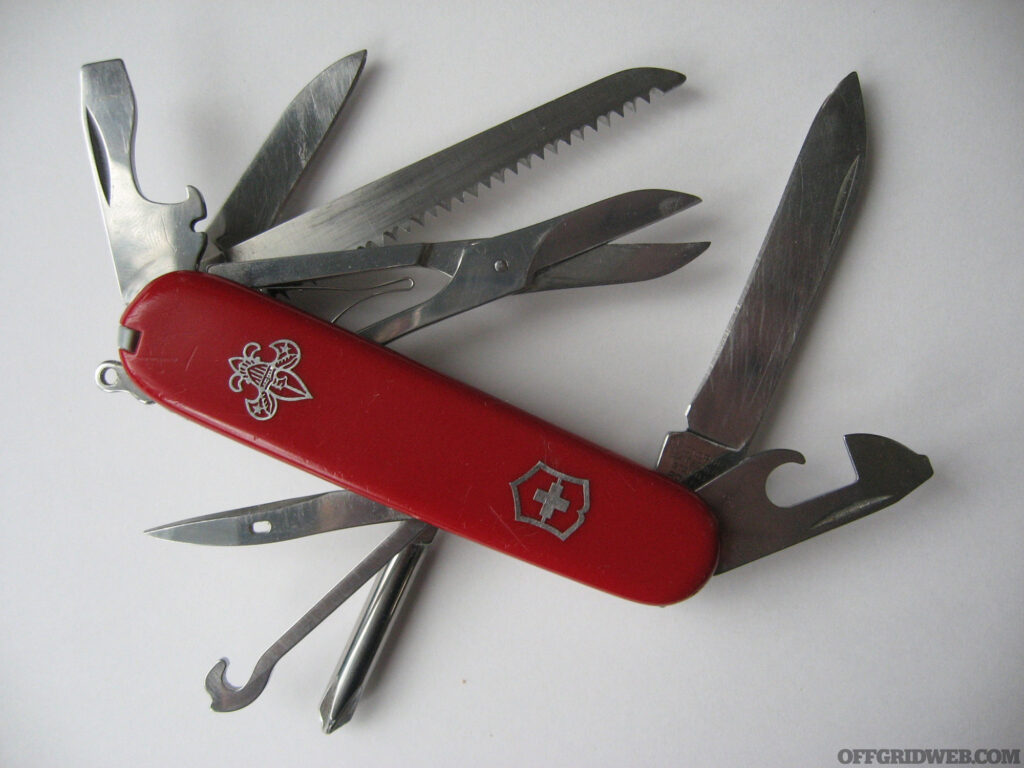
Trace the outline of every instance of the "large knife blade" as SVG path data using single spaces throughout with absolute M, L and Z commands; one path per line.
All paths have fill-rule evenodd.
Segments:
M 835 254 L 861 180 L 866 143 L 865 117 L 858 76 L 851 72 L 821 106 L 805 140 L 751 274 L 714 361 L 687 412 L 688 429 L 668 434 L 658 463 L 658 471 L 693 488 L 741 460 L 770 403 L 802 325 Z
M 405 225 L 471 191 L 536 156 L 543 156 L 546 148 L 570 139 L 586 127 L 596 128 L 598 120 L 614 112 L 622 115 L 625 105 L 649 98 L 653 91 L 667 92 L 685 81 L 683 74 L 663 69 L 638 67 L 611 75 L 561 97 L 404 168 L 227 249 L 225 255 L 229 261 L 245 261 L 359 247 L 378 240 Z

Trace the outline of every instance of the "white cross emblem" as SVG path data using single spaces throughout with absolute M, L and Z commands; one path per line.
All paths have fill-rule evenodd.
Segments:
M 534 467 L 510 484 L 513 493 L 515 509 L 515 520 L 536 526 L 553 534 L 564 541 L 582 525 L 590 508 L 590 481 L 574 477 L 554 469 L 539 461 Z M 524 503 L 525 499 L 536 504 Z

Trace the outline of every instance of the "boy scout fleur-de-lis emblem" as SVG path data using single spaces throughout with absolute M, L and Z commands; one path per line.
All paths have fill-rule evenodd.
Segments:
M 265 361 L 258 355 L 262 345 L 255 342 L 246 343 L 241 356 L 230 358 L 229 363 L 234 372 L 229 381 L 230 390 L 241 393 L 247 386 L 255 390 L 255 396 L 245 400 L 247 412 L 256 420 L 265 421 L 275 417 L 279 401 L 295 401 L 313 398 L 308 389 L 294 370 L 301 358 L 301 351 L 295 342 L 283 338 L 268 345 L 277 354 L 273 360 Z

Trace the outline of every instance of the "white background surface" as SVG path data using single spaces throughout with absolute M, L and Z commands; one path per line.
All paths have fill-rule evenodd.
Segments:
M 4 3 L 0 6 L 3 349 L 0 475 L 0 763 L 5 766 L 218 765 L 835 765 L 842 747 L 1024 747 L 1022 380 L 1024 4 L 1013 2 L 714 3 L 524 2 Z M 677 274 L 650 284 L 509 299 L 407 338 L 400 351 L 650 466 L 667 430 L 684 427 L 684 409 L 711 360 L 817 106 L 848 71 L 861 73 L 870 133 L 870 172 L 855 222 L 757 447 L 798 448 L 809 463 L 779 471 L 771 488 L 786 503 L 852 481 L 841 435 L 859 431 L 883 433 L 931 456 L 937 475 L 903 502 L 865 521 L 722 577 L 686 603 L 661 610 L 627 604 L 447 536 L 438 544 L 387 655 L 353 722 L 331 737 L 320 734 L 316 705 L 362 599 L 345 607 L 282 661 L 262 698 L 238 714 L 212 714 L 201 683 L 213 661 L 228 654 L 235 683 L 244 680 L 257 657 L 377 540 L 381 531 L 341 532 L 270 547 L 228 550 L 169 544 L 140 535 L 151 524 L 323 489 L 320 482 L 154 408 L 96 391 L 91 371 L 113 353 L 120 306 L 80 124 L 78 67 L 115 56 L 125 59 L 139 104 L 137 167 L 147 196 L 173 202 L 193 183 L 216 209 L 292 94 L 332 60 L 365 46 L 370 62 L 335 140 L 296 202 L 296 210 L 317 204 L 601 76 L 632 66 L 662 66 L 686 72 L 688 84 L 414 233 L 419 240 L 498 234 L 634 187 L 673 187 L 703 196 L 703 205 L 643 233 L 644 240 L 712 240 L 709 252 Z

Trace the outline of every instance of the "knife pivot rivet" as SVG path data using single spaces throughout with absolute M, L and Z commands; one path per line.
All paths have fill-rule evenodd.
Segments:
M 494 264 L 494 268 L 495 272 L 499 273 L 503 273 L 507 271 L 509 267 L 508 262 L 503 259 L 497 259 Z

